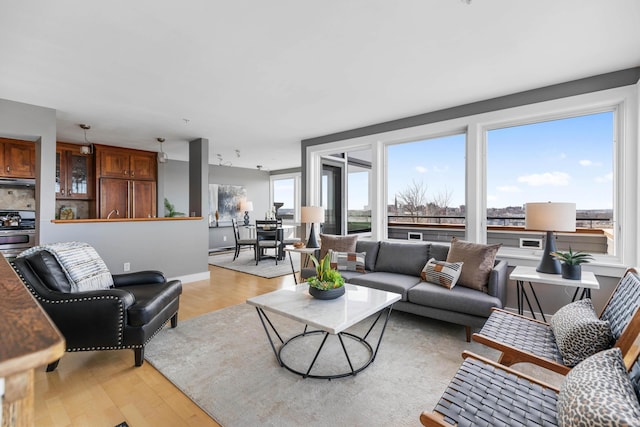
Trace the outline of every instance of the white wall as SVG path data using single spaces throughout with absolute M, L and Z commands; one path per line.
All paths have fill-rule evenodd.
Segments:
M 61 241 L 85 241 L 94 245 L 114 274 L 123 272 L 123 262 L 130 262 L 132 270 L 145 269 L 161 270 L 169 277 L 200 279 L 208 277 L 207 253 L 208 249 L 208 225 L 205 220 L 195 221 L 171 221 L 125 222 L 76 224 L 55 224 L 51 222 L 55 214 L 55 188 L 56 110 L 0 99 L 0 136 L 36 141 L 36 154 L 37 186 L 36 190 L 39 243 L 47 243 Z

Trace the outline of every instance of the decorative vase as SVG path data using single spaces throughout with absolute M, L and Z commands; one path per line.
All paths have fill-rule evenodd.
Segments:
M 345 286 L 341 286 L 337 288 L 332 288 L 327 290 L 323 290 L 310 286 L 309 287 L 309 294 L 317 299 L 328 300 L 337 298 L 345 294 Z
M 581 280 L 581 264 L 572 265 L 564 263 L 561 266 L 562 276 L 564 279 L 575 280 Z

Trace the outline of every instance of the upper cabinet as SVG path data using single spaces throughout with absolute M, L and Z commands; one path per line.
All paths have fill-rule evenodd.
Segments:
M 0 177 L 23 178 L 35 178 L 35 144 L 31 142 L 4 138 L 0 138 L 0 163 L 2 166 L 0 173 Z
M 102 178 L 114 178 L 156 181 L 157 172 L 156 153 L 150 152 L 126 149 L 114 147 L 100 146 L 96 145 L 96 157 L 98 168 L 98 176 Z
M 80 150 L 81 145 L 64 143 L 58 142 L 56 148 L 56 199 L 71 199 L 90 200 L 94 198 L 94 190 L 95 186 L 94 173 L 94 160 L 92 154 L 83 154 Z

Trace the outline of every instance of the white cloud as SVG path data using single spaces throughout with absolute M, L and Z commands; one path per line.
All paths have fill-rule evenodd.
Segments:
M 487 195 L 487 200 L 490 201 L 494 201 L 498 200 L 498 197 L 494 195 Z
M 534 187 L 550 185 L 551 186 L 565 186 L 569 184 L 570 176 L 569 174 L 562 172 L 548 172 L 540 174 L 534 174 L 522 176 L 518 177 L 518 182 L 522 182 Z
M 597 177 L 593 180 L 598 183 L 608 183 L 613 181 L 613 174 L 612 172 L 602 176 Z
M 504 186 L 499 186 L 497 187 L 498 191 L 502 192 L 511 193 L 516 193 L 521 192 L 521 190 L 518 186 L 512 185 L 506 185 Z
M 448 171 L 449 169 L 449 167 L 447 166 L 442 167 L 434 166 L 434 172 L 439 173 L 443 173 Z
M 428 172 L 428 169 L 426 167 L 420 166 L 416 166 L 416 168 L 415 168 L 418 173 L 424 173 Z
M 594 163 L 590 160 L 586 160 L 580 160 L 579 163 L 582 167 L 583 166 L 587 167 L 592 165 Z

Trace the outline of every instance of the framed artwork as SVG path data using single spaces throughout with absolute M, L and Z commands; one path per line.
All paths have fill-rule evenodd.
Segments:
M 209 204 L 210 208 L 209 217 L 210 224 L 215 224 L 216 220 L 216 210 L 218 214 L 217 226 L 231 226 L 231 222 L 232 218 L 238 218 L 241 212 L 239 207 L 246 199 L 246 188 L 243 186 L 220 184 L 209 184 Z

